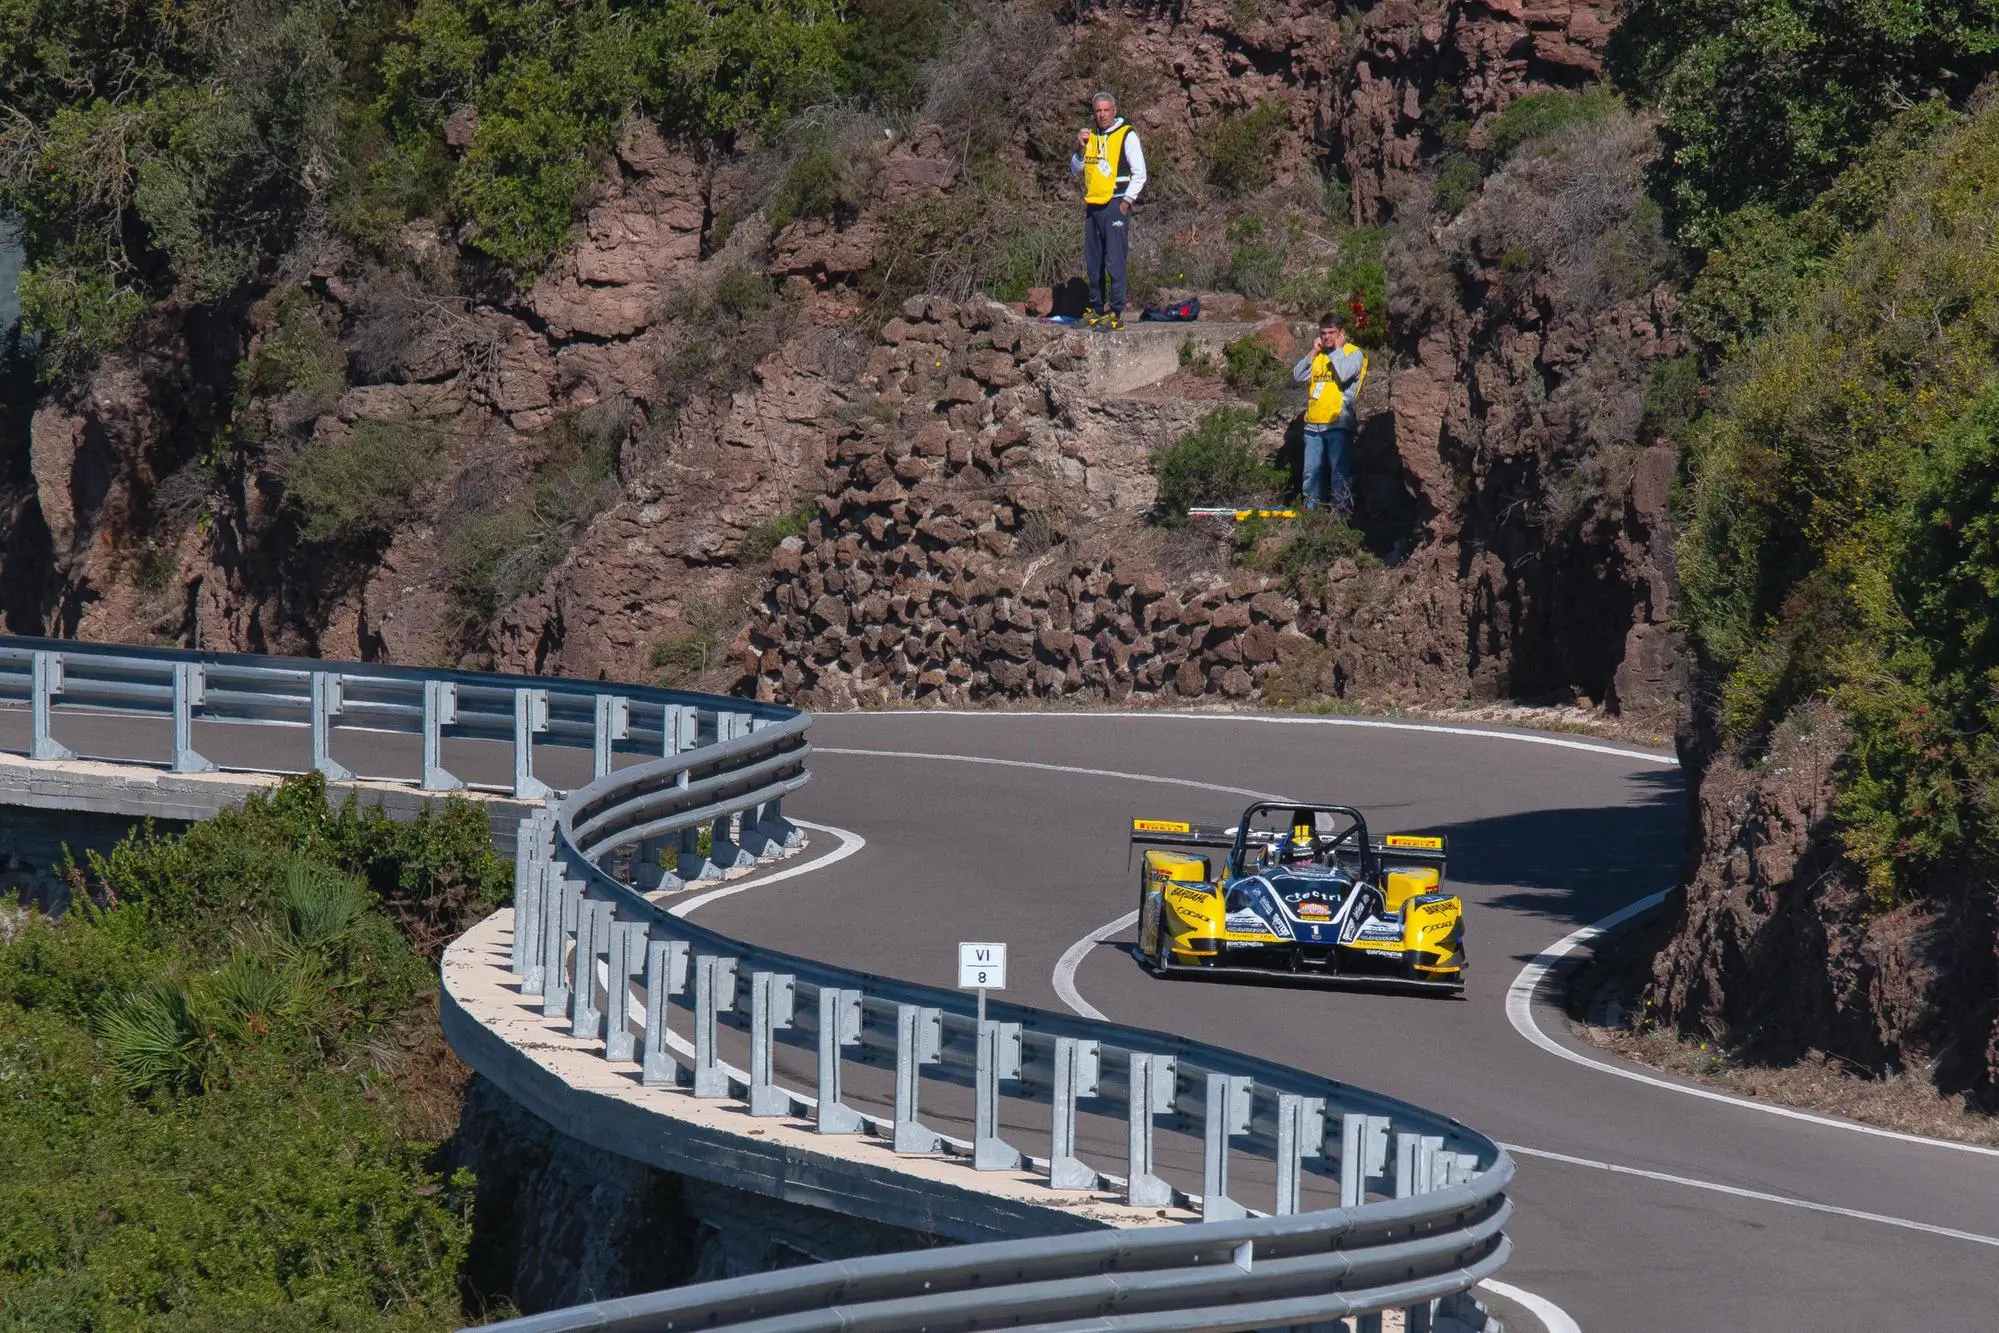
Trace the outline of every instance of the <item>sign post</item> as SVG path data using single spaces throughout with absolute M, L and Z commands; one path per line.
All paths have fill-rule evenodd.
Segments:
M 981 1024 L 986 1020 L 986 991 L 1005 989 L 1007 945 L 1003 942 L 959 943 L 959 989 L 975 989 L 978 997 L 977 1017 Z

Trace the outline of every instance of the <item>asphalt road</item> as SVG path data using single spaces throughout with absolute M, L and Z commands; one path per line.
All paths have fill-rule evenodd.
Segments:
M 1650 1087 L 1560 1059 L 1526 1041 L 1505 1017 L 1505 993 L 1521 966 L 1568 932 L 1671 885 L 1682 828 L 1677 769 L 1567 736 L 1553 743 L 1320 721 L 1041 714 L 898 713 L 817 718 L 813 783 L 786 812 L 862 835 L 867 846 L 835 865 L 716 900 L 699 909 L 702 922 L 773 947 L 918 981 L 952 985 L 958 940 L 1007 940 L 1012 947 L 1009 999 L 1061 1009 L 1054 972 L 1076 951 L 1075 997 L 1111 1018 L 1235 1046 L 1443 1110 L 1508 1144 L 1519 1162 L 1509 1282 L 1554 1300 L 1593 1333 L 1737 1330 L 1999 1329 L 1999 1157 L 1885 1139 Z M 1260 794 L 1355 803 L 1377 831 L 1438 831 L 1450 837 L 1449 883 L 1466 899 L 1472 971 L 1466 1000 L 1154 979 L 1124 952 L 1129 928 L 1084 951 L 1074 947 L 1136 905 L 1125 834 L 1133 814 L 1229 821 Z M 196 724 L 196 744 L 226 765 L 303 763 L 303 735 Z M 82 751 L 110 756 L 165 750 L 163 727 L 68 714 L 56 734 Z M 413 769 L 415 737 L 341 732 L 336 753 L 355 767 L 388 775 Z M 511 768 L 503 749 L 447 741 L 447 763 L 473 781 L 502 781 Z M 1046 1109 L 1015 1108 L 1003 1120 L 1009 1136 L 1029 1151 L 1044 1151 Z M 1084 1124 L 1084 1155 L 1114 1169 L 1122 1154 L 1121 1124 Z M 926 1116 L 950 1132 L 970 1111 L 962 1089 L 926 1089 Z M 1199 1188 L 1198 1144 L 1162 1141 L 1163 1170 Z M 558 783 L 587 777 L 587 755 L 538 750 L 537 770 Z M 1236 1197 L 1260 1207 L 1269 1164 L 1240 1160 Z M 879 1107 L 889 1096 L 885 1080 L 853 1070 L 850 1097 Z M 0 709 L 0 748 L 25 743 L 25 718 Z M 784 1052 L 783 1066 L 807 1073 L 799 1053 Z
M 1256 793 L 1354 802 L 1378 831 L 1440 831 L 1450 838 L 1449 881 L 1466 899 L 1472 971 L 1466 1000 L 1153 979 L 1124 952 L 1129 928 L 1089 951 L 1075 974 L 1080 998 L 1109 1017 L 1236 1046 L 1443 1110 L 1509 1144 L 1520 1162 L 1510 1281 L 1556 1301 L 1589 1330 L 1989 1330 L 1999 1326 L 1999 1158 L 1874 1137 L 1688 1096 L 1575 1065 L 1530 1045 L 1506 1020 L 1504 994 L 1522 965 L 1566 933 L 1671 884 L 1683 820 L 1677 769 L 1642 759 L 1481 735 L 1238 719 L 907 713 L 817 718 L 813 785 L 787 811 L 863 835 L 868 846 L 834 866 L 702 907 L 704 923 L 771 946 L 928 983 L 953 984 L 957 940 L 1007 940 L 1012 947 L 1009 999 L 1059 1009 L 1053 974 L 1065 951 L 1136 904 L 1124 833 L 1133 814 L 1227 821 Z

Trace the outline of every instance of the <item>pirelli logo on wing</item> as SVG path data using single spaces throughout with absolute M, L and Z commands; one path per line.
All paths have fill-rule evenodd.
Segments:
M 1189 833 L 1193 830 L 1190 823 L 1183 821 L 1135 818 L 1132 822 L 1133 832 L 1169 833 Z
M 1442 851 L 1445 844 L 1442 836 L 1397 834 L 1386 836 L 1383 840 L 1383 847 L 1401 849 Z

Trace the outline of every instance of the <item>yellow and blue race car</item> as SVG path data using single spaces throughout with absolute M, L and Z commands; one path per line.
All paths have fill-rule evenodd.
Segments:
M 1371 841 L 1362 813 L 1348 806 L 1263 802 L 1250 805 L 1234 828 L 1221 828 L 1168 819 L 1133 819 L 1132 843 L 1147 845 L 1140 876 L 1137 953 L 1161 977 L 1183 968 L 1218 968 L 1297 978 L 1463 993 L 1465 966 L 1462 901 L 1441 887 L 1446 848 L 1442 836 L 1399 833 Z M 1181 848 L 1210 848 L 1225 851 L 1218 874 L 1207 856 Z

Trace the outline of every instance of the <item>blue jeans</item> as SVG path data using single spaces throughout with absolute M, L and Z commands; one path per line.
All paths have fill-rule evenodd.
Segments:
M 1307 509 L 1316 509 L 1323 502 L 1343 512 L 1350 510 L 1352 505 L 1347 450 L 1352 427 L 1336 421 L 1322 425 L 1307 424 L 1304 429 L 1303 495 Z

